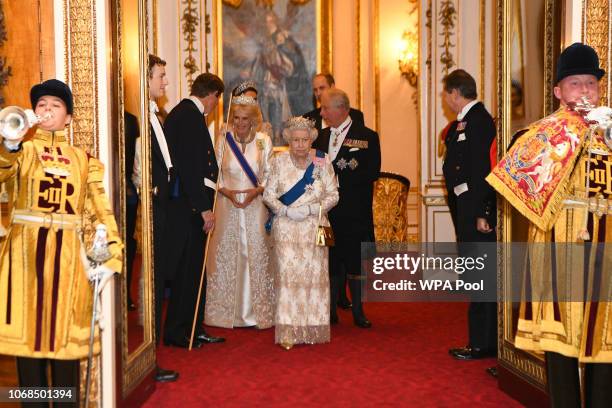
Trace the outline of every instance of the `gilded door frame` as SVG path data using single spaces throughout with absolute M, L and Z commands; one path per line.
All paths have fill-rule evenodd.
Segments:
M 511 375 L 535 388 L 537 396 L 522 400 L 520 395 L 511 395 L 523 402 L 532 401 L 536 398 L 546 398 L 546 377 L 543 357 L 514 348 L 512 331 L 513 323 L 513 297 L 510 291 L 512 284 L 509 243 L 513 242 L 512 231 L 512 206 L 501 198 L 498 207 L 498 237 L 501 242 L 498 253 L 498 298 L 502 300 L 498 304 L 498 364 L 500 368 L 500 387 L 511 394 L 517 389 L 516 378 L 510 381 L 514 385 L 508 386 L 503 382 Z M 497 82 L 499 115 L 500 119 L 497 123 L 498 129 L 498 158 L 502 155 L 512 138 L 510 121 L 511 115 L 511 24 L 512 1 L 521 0 L 497 0 L 498 39 L 497 44 Z M 564 6 L 562 0 L 544 0 L 544 90 L 544 102 L 543 111 L 546 116 L 555 110 L 555 102 L 553 92 L 555 65 L 560 49 Z

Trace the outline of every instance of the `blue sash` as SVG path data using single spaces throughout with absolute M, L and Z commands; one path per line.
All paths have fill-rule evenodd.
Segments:
M 226 138 L 227 142 L 242 168 L 246 175 L 252 183 L 254 187 L 258 187 L 259 185 L 257 177 L 244 156 L 240 150 L 230 132 L 226 132 Z
M 279 201 L 281 201 L 284 205 L 289 206 L 300 198 L 304 194 L 306 190 L 306 186 L 313 183 L 313 173 L 315 165 L 314 162 L 309 165 L 304 174 L 302 178 L 290 189 L 281 196 L 279 197 Z M 271 231 L 274 214 L 270 212 L 270 215 L 265 225 L 266 231 L 269 232 Z M 325 153 L 319 150 L 316 150 L 316 156 L 322 159 L 325 155 Z

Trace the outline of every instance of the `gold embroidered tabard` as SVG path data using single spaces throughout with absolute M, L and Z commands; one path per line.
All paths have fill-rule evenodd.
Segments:
M 612 258 L 610 250 L 600 245 L 612 242 L 612 152 L 596 134 L 588 144 L 586 123 L 562 108 L 552 115 L 530 126 L 528 131 L 517 141 L 487 180 L 530 221 L 528 236 L 529 247 L 522 282 L 522 297 L 515 341 L 515 347 L 540 353 L 548 351 L 576 358 L 585 363 L 612 363 L 612 278 Z M 589 245 L 585 245 L 582 231 L 587 228 Z M 538 202 L 531 204 L 525 201 L 529 197 Z M 546 150 L 549 158 L 545 160 Z
M 122 248 L 115 220 L 103 188 L 103 167 L 100 162 L 67 142 L 64 131 L 48 132 L 38 129 L 32 140 L 23 143 L 17 152 L 10 152 L 0 145 L 0 181 L 7 183 L 9 193 L 10 218 L 9 233 L 0 245 L 0 354 L 40 358 L 77 359 L 87 356 L 89 348 L 89 334 L 92 310 L 93 290 L 80 259 L 81 237 L 81 225 L 105 223 L 112 257 L 106 264 L 113 271 L 121 272 Z M 94 353 L 100 350 L 97 330 Z
M 580 115 L 563 107 L 551 115 L 529 126 L 528 130 L 522 135 L 498 163 L 486 179 L 497 191 L 531 222 L 543 230 L 550 230 L 559 211 L 569 185 L 571 174 L 588 130 L 588 126 Z

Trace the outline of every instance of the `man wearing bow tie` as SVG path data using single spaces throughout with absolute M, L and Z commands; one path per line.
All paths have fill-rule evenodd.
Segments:
M 164 96 L 168 81 L 165 70 L 166 62 L 157 56 L 149 55 L 148 66 L 149 108 L 152 184 L 154 261 L 155 311 L 155 340 L 159 343 L 160 333 L 164 285 L 166 278 L 166 270 L 164 266 L 164 260 L 167 254 L 163 238 L 167 220 L 167 216 L 170 193 L 170 186 L 174 181 L 174 174 L 172 162 L 162 127 L 157 115 L 158 107 L 155 100 Z M 158 366 L 155 375 L 156 380 L 162 382 L 175 381 L 178 377 L 178 373 L 171 370 L 166 370 Z M 137 150 L 135 172 L 140 172 L 139 166 L 143 165 Z
M 495 122 L 482 103 L 477 100 L 476 82 L 470 74 L 458 68 L 444 78 L 443 98 L 447 106 L 457 114 L 457 119 L 450 126 L 445 139 L 446 155 L 443 166 L 449 208 L 455 229 L 460 256 L 468 256 L 470 252 L 476 250 L 474 243 L 496 241 L 495 225 L 496 221 L 496 198 L 494 190 L 486 183 L 485 178 L 491 170 L 490 149 L 496 135 Z M 458 360 L 469 360 L 497 356 L 497 305 L 493 302 L 471 301 L 468 312 L 469 341 L 466 347 L 449 349 L 450 354 Z M 494 270 L 484 276 L 487 281 L 495 279 Z M 495 260 L 495 254 L 486 257 L 490 260 Z
M 164 330 L 164 343 L 180 347 L 188 347 L 203 264 L 206 235 L 214 229 L 215 217 L 212 211 L 218 170 L 213 143 L 208 130 L 205 117 L 217 107 L 218 100 L 224 89 L 224 84 L 220 78 L 210 73 L 204 73 L 195 78 L 191 88 L 191 95 L 177 104 L 168 115 L 164 127 L 173 163 L 176 169 L 176 183 L 171 186 L 169 208 L 169 220 L 166 230 L 168 252 L 166 268 L 174 277 Z M 204 286 L 198 310 L 195 337 L 193 347 L 198 348 L 207 343 L 224 342 L 223 338 L 208 335 L 202 327 L 205 301 L 204 296 L 206 291 Z
M 336 88 L 325 90 L 321 96 L 321 116 L 330 127 L 322 130 L 313 147 L 328 153 L 339 181 L 339 202 L 329 213 L 329 218 L 336 240 L 335 246 L 330 249 L 330 323 L 338 323 L 336 310 L 339 280 L 343 266 L 347 273 L 352 302 L 352 312 L 355 325 L 362 328 L 370 328 L 371 324 L 364 314 L 361 299 L 361 284 L 364 277 L 361 268 L 361 242 L 374 242 L 374 232 L 372 206 L 373 194 L 373 184 L 379 177 L 381 161 L 380 147 L 378 134 L 360 123 L 354 122 L 349 115 L 350 103 L 347 93 Z

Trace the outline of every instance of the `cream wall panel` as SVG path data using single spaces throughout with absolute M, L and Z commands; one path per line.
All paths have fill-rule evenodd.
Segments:
M 333 72 L 337 87 L 347 92 L 351 102 L 351 106 L 360 109 L 358 102 L 358 87 L 355 79 L 358 74 L 358 63 L 359 51 L 356 47 L 357 41 L 357 7 L 360 0 L 333 1 L 332 42 L 332 57 L 334 72 Z
M 412 95 L 416 91 L 400 74 L 398 66 L 398 60 L 401 49 L 401 41 L 403 33 L 406 29 L 413 29 L 417 27 L 418 13 L 409 16 L 410 6 L 406 0 L 386 0 L 379 3 L 379 42 L 378 46 L 379 58 L 380 94 L 378 95 L 380 107 L 380 123 L 379 128 L 381 140 L 382 162 L 382 170 L 400 174 L 410 179 L 413 186 L 418 184 L 417 177 L 419 164 L 418 143 L 419 129 L 417 115 L 417 106 L 414 102 Z
M 421 92 L 420 97 L 421 109 L 420 113 L 421 135 L 421 166 L 420 189 L 423 199 L 421 211 L 421 228 L 423 241 L 439 240 L 439 234 L 434 237 L 435 230 L 431 224 L 433 211 L 439 212 L 439 208 L 433 209 L 426 203 L 433 201 L 437 202 L 443 199 L 446 194 L 442 172 L 443 156 L 440 147 L 440 136 L 443 128 L 457 116 L 443 105 L 441 96 L 443 89 L 441 81 L 446 74 L 457 68 L 465 69 L 475 78 L 479 93 L 479 97 L 493 116 L 497 116 L 495 102 L 497 97 L 496 50 L 496 18 L 494 2 L 483 0 L 455 0 L 448 2 L 441 0 L 422 0 L 421 19 Z M 450 19 L 451 24 L 444 27 L 442 16 L 450 3 L 454 11 L 454 18 Z M 427 28 L 427 8 L 431 8 L 431 28 Z M 453 231 L 451 220 L 448 216 L 446 228 Z M 453 62 L 445 65 L 442 57 L 446 57 Z M 438 218 L 436 229 L 443 220 Z M 430 66 L 426 63 L 430 56 Z M 454 238 L 454 232 L 450 237 Z

